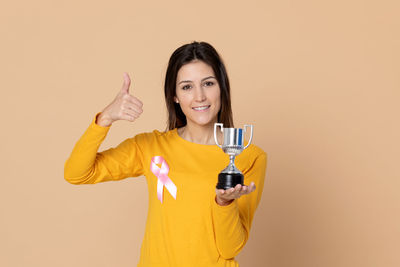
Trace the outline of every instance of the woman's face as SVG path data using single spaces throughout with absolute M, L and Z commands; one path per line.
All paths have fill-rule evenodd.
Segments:
M 187 119 L 187 124 L 195 124 L 199 126 L 209 126 L 217 122 L 217 117 L 221 106 L 220 95 L 220 88 L 212 68 L 201 60 L 196 60 L 182 66 L 177 73 L 176 90 L 176 96 L 174 97 L 174 101 L 179 103 L 180 106 Z

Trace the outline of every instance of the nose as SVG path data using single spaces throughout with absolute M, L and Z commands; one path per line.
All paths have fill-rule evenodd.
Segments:
M 204 90 L 201 86 L 200 86 L 196 88 L 195 93 L 195 101 L 200 102 L 202 102 L 206 100 L 206 96 Z

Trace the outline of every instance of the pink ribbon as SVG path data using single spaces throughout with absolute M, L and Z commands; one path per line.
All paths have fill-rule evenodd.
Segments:
M 157 194 L 158 198 L 161 202 L 162 204 L 163 200 L 163 188 L 165 185 L 165 187 L 176 200 L 177 188 L 170 178 L 169 178 L 167 174 L 169 173 L 169 167 L 164 158 L 160 156 L 154 156 L 151 160 L 150 170 L 152 171 L 154 175 L 158 178 L 157 189 Z M 156 165 L 157 164 L 161 164 L 161 168 Z

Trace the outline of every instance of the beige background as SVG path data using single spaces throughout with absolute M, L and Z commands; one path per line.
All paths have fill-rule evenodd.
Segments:
M 136 133 L 165 128 L 166 115 L 162 90 L 164 76 L 169 56 L 179 46 L 194 40 L 210 42 L 220 53 L 226 63 L 232 86 L 235 124 L 251 123 L 255 125 L 255 143 L 268 152 L 269 158 L 263 197 L 256 214 L 249 242 L 237 258 L 241 266 L 308 267 L 400 266 L 400 173 L 399 168 L 400 22 L 398 1 L 311 1 L 161 1 L 44 1 L 2 2 L 0 7 L 1 117 L 0 267 L 32 266 L 83 267 L 137 266 L 147 211 L 147 195 L 144 177 L 94 185 L 73 186 L 63 179 L 63 166 L 74 145 L 89 125 L 94 115 L 111 102 L 121 87 L 123 71 L 127 71 L 132 77 L 132 93 L 144 102 L 144 113 L 136 123 L 121 121 L 113 125 L 100 150 L 115 146 Z

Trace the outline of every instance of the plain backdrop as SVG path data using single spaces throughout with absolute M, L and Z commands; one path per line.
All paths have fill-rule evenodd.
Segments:
M 121 181 L 79 186 L 68 184 L 63 177 L 63 167 L 73 148 L 96 114 L 112 101 L 122 86 L 124 70 L 132 78 L 131 93 L 144 102 L 144 112 L 136 123 L 120 121 L 113 124 L 100 150 L 115 146 L 138 133 L 166 128 L 166 111 L 163 96 L 163 85 L 168 58 L 177 47 L 195 40 L 209 42 L 218 50 L 226 64 L 231 83 L 235 125 L 254 124 L 254 143 L 268 153 L 268 164 L 263 196 L 255 216 L 248 243 L 237 258 L 242 267 L 400 267 L 400 173 L 399 169 L 400 29 L 399 2 L 386 0 L 292 1 L 176 1 L 61 1 L 39 0 L 35 1 L 3 1 L 0 6 L 0 63 L 1 113 L 0 246 L 0 266 L 9 267 L 37 266 L 42 267 L 128 267 L 137 265 L 147 213 L 147 191 L 144 177 L 128 178 Z

